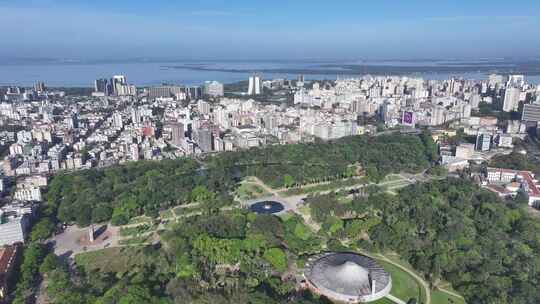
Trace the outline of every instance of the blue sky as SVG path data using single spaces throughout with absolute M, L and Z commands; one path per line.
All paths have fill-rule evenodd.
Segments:
M 46 57 L 103 59 L 125 57 L 166 57 L 200 59 L 302 59 L 419 58 L 449 58 L 540 57 L 540 1 L 458 0 L 449 1 L 437 0 L 380 0 L 374 1 L 352 0 L 274 0 L 270 1 L 252 0 L 201 0 L 197 1 L 163 0 L 142 1 L 132 0 L 96 0 L 88 1 L 66 0 L 0 0 L 0 29 L 1 35 L 0 57 Z

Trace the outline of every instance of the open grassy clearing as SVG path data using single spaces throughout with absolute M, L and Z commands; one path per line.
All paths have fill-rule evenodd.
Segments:
M 170 209 L 166 210 L 160 212 L 160 216 L 162 219 L 173 218 L 174 216 L 173 211 Z
M 136 262 L 138 256 L 144 256 L 141 252 L 142 247 L 114 247 L 92 252 L 82 253 L 75 256 L 75 261 L 77 265 L 84 267 L 84 269 L 88 271 L 95 270 L 106 272 L 118 272 L 123 273 L 129 271 L 132 264 Z
M 416 281 L 416 279 L 398 267 L 384 261 L 379 260 L 378 263 L 391 275 L 392 279 L 392 287 L 391 294 L 396 297 L 401 299 L 406 302 L 412 298 L 416 298 L 417 300 L 424 299 L 425 295 L 424 297 L 422 290 L 423 289 L 419 282 Z
M 364 184 L 364 180 L 357 178 L 349 178 L 351 179 L 338 180 L 327 183 L 310 186 L 309 185 L 298 188 L 294 188 L 279 192 L 280 195 L 285 196 L 289 196 L 305 194 L 335 190 L 340 188 L 356 186 L 357 185 L 359 186 Z
M 466 303 L 464 299 L 456 297 L 444 292 L 440 291 L 432 291 L 431 295 L 432 297 L 432 303 L 437 304 L 464 304 Z
M 271 195 L 263 189 L 263 188 L 258 185 L 251 183 L 247 182 L 243 182 L 236 190 L 236 194 L 240 200 L 249 200 L 267 196 Z
M 152 221 L 153 220 L 149 217 L 147 216 L 140 216 L 132 218 L 131 218 L 128 223 L 128 224 L 132 224 L 147 223 Z
M 390 174 L 386 176 L 382 181 L 383 182 L 389 182 L 399 180 L 403 180 L 403 177 L 401 175 L 395 174 Z

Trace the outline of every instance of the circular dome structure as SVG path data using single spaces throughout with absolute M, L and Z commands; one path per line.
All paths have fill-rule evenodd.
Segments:
M 314 292 L 325 296 L 331 300 L 348 303 L 365 303 L 375 301 L 384 297 L 389 294 L 392 284 L 390 275 L 373 259 L 366 256 L 353 253 L 326 253 L 310 258 L 305 268 L 304 275 L 309 288 Z
M 249 208 L 252 212 L 254 212 L 258 214 L 275 214 L 283 211 L 285 206 L 281 203 L 274 201 L 260 201 L 262 202 L 257 202 L 251 205 Z

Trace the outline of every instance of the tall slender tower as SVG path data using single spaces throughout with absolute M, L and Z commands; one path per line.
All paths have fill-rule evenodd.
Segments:
M 262 87 L 262 83 L 261 76 L 257 74 L 253 74 L 253 75 L 249 77 L 248 95 L 260 95 L 262 90 L 261 87 Z

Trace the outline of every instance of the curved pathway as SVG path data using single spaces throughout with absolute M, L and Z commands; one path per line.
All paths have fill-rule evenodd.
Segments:
M 425 303 L 423 304 L 431 304 L 431 292 L 429 284 L 421 277 L 411 270 L 404 266 L 398 263 L 393 261 L 382 254 L 378 254 L 374 255 L 363 251 L 361 253 L 367 256 L 372 258 L 377 259 L 377 258 L 395 266 L 406 272 L 418 281 L 422 286 L 424 290 L 426 296 Z M 419 299 L 420 301 L 423 299 Z
M 390 294 L 389 293 L 386 297 L 386 298 L 395 303 L 400 304 L 407 304 L 406 302 Z
M 465 298 L 461 295 L 446 289 L 438 287 L 437 289 L 442 292 L 446 293 L 452 296 L 462 299 L 463 299 Z

